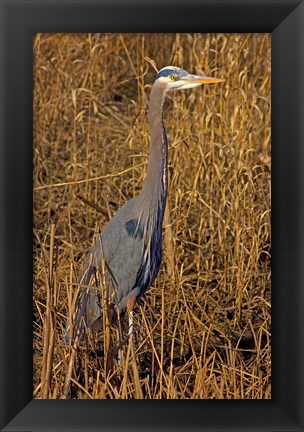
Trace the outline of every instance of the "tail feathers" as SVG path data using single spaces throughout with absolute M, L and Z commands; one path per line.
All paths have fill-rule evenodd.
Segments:
M 73 324 L 73 340 L 80 339 L 78 340 L 83 340 L 86 328 L 87 328 L 86 321 L 86 309 L 89 293 L 88 295 L 87 290 L 83 290 L 79 296 L 78 303 L 75 315 L 75 320 Z M 64 342 L 68 344 L 70 340 L 70 317 L 68 317 L 65 329 Z
M 85 333 L 93 327 L 95 321 L 101 317 L 101 306 L 99 290 L 95 288 L 98 284 L 96 278 L 96 274 L 95 267 L 90 266 L 83 269 L 78 281 L 80 288 L 80 292 L 77 300 L 76 309 L 74 314 L 75 318 L 73 328 L 73 340 L 80 339 L 78 340 L 83 340 Z M 67 345 L 70 340 L 70 317 L 68 317 L 65 329 L 64 341 Z

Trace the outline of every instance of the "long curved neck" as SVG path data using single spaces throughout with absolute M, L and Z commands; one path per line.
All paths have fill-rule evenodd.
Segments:
M 164 87 L 160 85 L 154 84 L 151 91 L 148 117 L 150 130 L 150 149 L 147 173 L 141 194 L 146 201 L 148 199 L 150 210 L 156 207 L 159 209 L 160 206 L 163 211 L 166 202 L 168 185 L 168 167 L 167 169 L 168 151 L 167 140 L 162 118 L 165 95 Z

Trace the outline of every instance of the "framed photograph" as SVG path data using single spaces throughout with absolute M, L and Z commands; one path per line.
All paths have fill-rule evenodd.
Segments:
M 303 1 L 126 2 L 61 2 L 24 0 L 21 4 L 2 0 L 1 75 L 2 125 L 1 192 L 1 430 L 247 430 L 303 430 L 303 271 L 303 150 Z

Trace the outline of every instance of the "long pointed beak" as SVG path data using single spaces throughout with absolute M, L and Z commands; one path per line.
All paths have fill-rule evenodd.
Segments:
M 187 82 L 195 84 L 207 84 L 223 82 L 226 80 L 218 78 L 213 77 L 203 76 L 193 75 L 189 75 L 186 79 Z

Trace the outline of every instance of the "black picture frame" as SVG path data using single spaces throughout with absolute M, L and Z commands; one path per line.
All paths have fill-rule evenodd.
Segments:
M 303 431 L 303 264 L 303 99 L 304 54 L 303 25 L 304 9 L 303 0 L 280 0 L 144 1 L 95 1 L 87 0 L 61 1 L 1 0 L 1 11 L 1 246 L 1 373 L 0 394 L 1 430 L 6 431 L 60 431 L 67 430 L 138 431 L 265 430 Z M 272 260 L 273 349 L 272 360 L 272 400 L 238 401 L 221 400 L 165 401 L 33 400 L 32 393 L 32 167 L 32 48 L 33 34 L 37 32 L 267 32 L 272 34 Z

